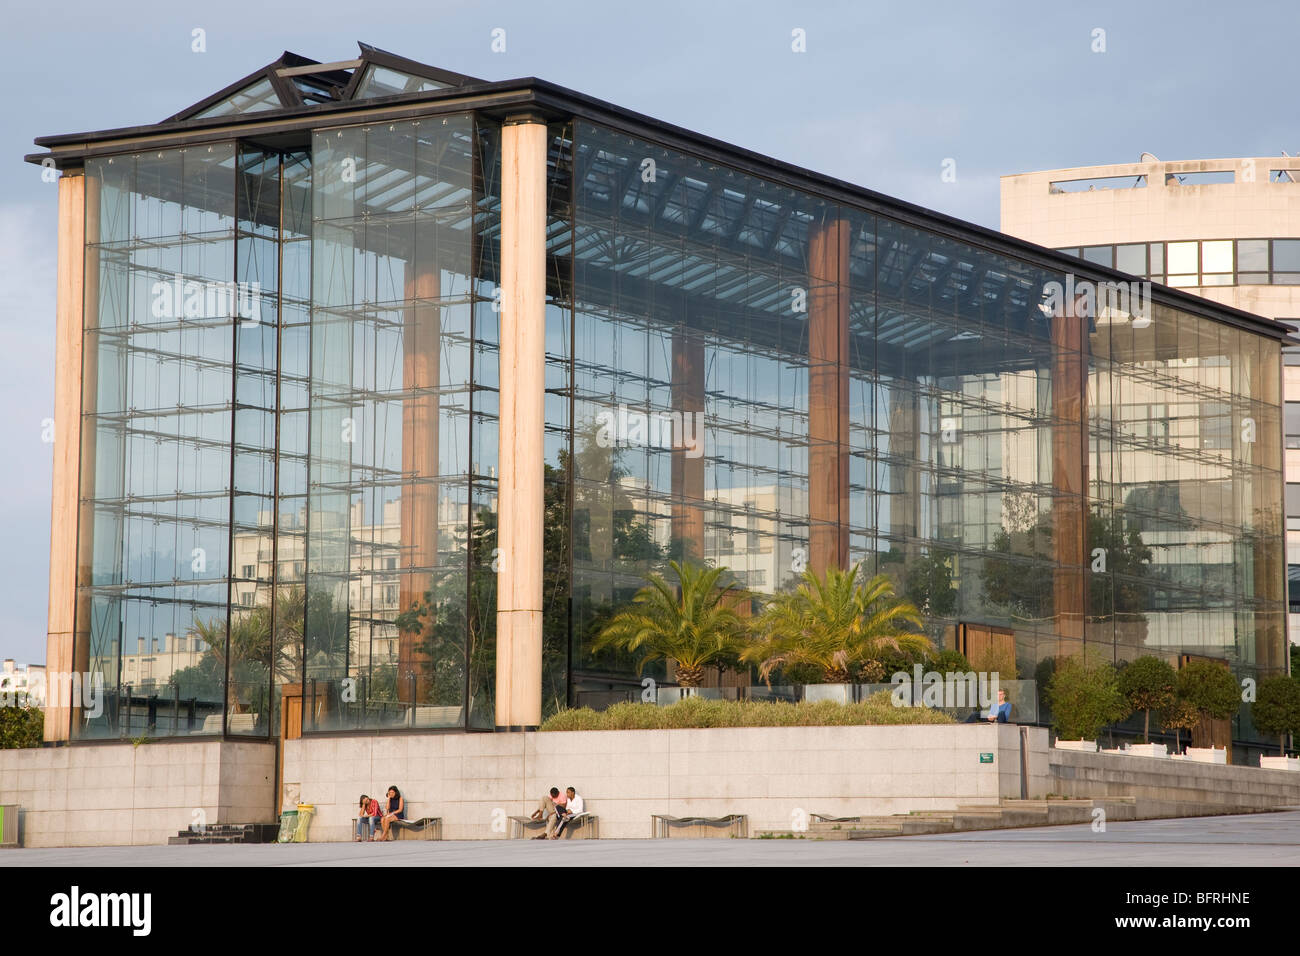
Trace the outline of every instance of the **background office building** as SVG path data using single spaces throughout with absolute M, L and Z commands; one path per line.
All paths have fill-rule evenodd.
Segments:
M 56 449 L 49 666 L 103 672 L 108 700 L 95 720 L 69 707 L 46 723 L 51 737 L 271 736 L 355 729 L 532 727 L 554 709 L 641 682 L 633 660 L 593 652 L 593 634 L 654 573 L 676 558 L 723 564 L 759 596 L 790 585 L 802 570 L 864 562 L 924 608 L 933 637 L 950 647 L 964 625 L 1010 636 L 1021 675 L 1086 645 L 1118 661 L 1158 649 L 1223 657 L 1244 676 L 1284 668 L 1281 326 L 1177 289 L 1157 288 L 1147 321 L 1113 306 L 1092 315 L 1049 306 L 1050 283 L 1119 278 L 1107 269 L 751 153 L 537 80 L 481 82 L 365 47 L 356 60 L 322 64 L 291 54 L 159 124 L 37 140 L 61 171 L 58 409 Z M 148 650 L 152 682 L 130 663 Z
M 1145 153 L 1139 163 L 1043 171 L 1002 177 L 1002 227 L 1007 233 L 1078 256 L 1087 261 L 1145 277 L 1300 329 L 1300 159 L 1285 156 L 1166 162 Z M 1300 640 L 1300 346 L 1283 347 L 1284 463 L 1290 635 L 1293 642 Z

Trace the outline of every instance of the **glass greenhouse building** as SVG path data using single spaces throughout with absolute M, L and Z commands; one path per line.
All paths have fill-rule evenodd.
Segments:
M 633 659 L 592 649 L 601 623 L 672 559 L 722 565 L 759 597 L 791 585 L 802 570 L 854 565 L 889 575 L 922 612 L 938 645 L 969 648 L 977 635 L 1008 641 L 1021 677 L 1086 646 L 1117 662 L 1143 655 L 1224 660 L 1240 678 L 1286 671 L 1280 324 L 1157 285 L 1132 296 L 1106 295 L 1131 277 L 659 122 L 537 79 L 485 82 L 363 46 L 357 59 L 324 64 L 291 54 L 157 125 L 42 138 L 31 160 L 60 170 L 59 435 L 80 435 L 56 450 L 49 667 L 102 674 L 104 707 L 55 710 L 46 736 L 61 739 L 532 727 L 558 707 L 640 696 L 642 678 Z

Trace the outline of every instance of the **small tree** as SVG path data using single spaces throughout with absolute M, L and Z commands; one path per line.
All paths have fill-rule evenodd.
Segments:
M 677 679 L 683 687 L 696 687 L 702 683 L 706 666 L 733 663 L 744 645 L 745 625 L 734 606 L 747 597 L 746 592 L 721 580 L 728 572 L 726 568 L 704 568 L 695 564 L 670 562 L 675 582 L 655 573 L 648 576 L 647 583 L 634 597 L 631 603 L 612 616 L 595 641 L 595 650 L 613 647 L 641 655 L 641 665 L 657 659 L 674 660 L 677 666 Z
M 1177 677 L 1174 668 L 1165 661 L 1152 655 L 1146 655 L 1136 659 L 1120 669 L 1118 674 L 1119 688 L 1133 711 L 1142 710 L 1144 714 L 1144 743 L 1149 743 L 1150 718 L 1152 710 L 1160 711 L 1168 707 L 1175 700 Z
M 1191 731 L 1200 721 L 1200 713 L 1196 707 L 1184 700 L 1175 697 L 1159 714 L 1160 726 L 1167 731 L 1171 730 L 1175 732 L 1176 740 L 1176 752 L 1182 752 L 1180 731 L 1185 730 Z
M 1059 739 L 1095 739 L 1102 728 L 1127 716 L 1129 712 L 1119 688 L 1115 668 L 1108 662 L 1085 657 L 1063 657 L 1058 659 L 1056 669 L 1046 688 L 1046 696 L 1052 709 L 1053 725 Z
M 819 670 L 825 683 L 847 683 L 871 660 L 883 660 L 892 653 L 919 660 L 933 649 L 933 643 L 919 631 L 923 624 L 918 610 L 909 602 L 896 598 L 891 580 L 883 574 L 866 580 L 860 563 L 846 572 L 830 566 L 821 577 L 811 569 L 806 570 L 797 589 L 773 595 L 757 623 L 761 638 L 746 648 L 741 658 L 758 664 L 761 679 L 769 682 L 774 671 L 808 664 Z
M 1261 680 L 1257 689 L 1257 697 L 1252 707 L 1252 717 L 1255 728 L 1262 733 L 1279 736 L 1280 753 L 1285 756 L 1285 739 L 1287 734 L 1300 734 L 1300 682 L 1288 675 L 1276 675 Z
M 1241 702 L 1241 692 L 1236 680 L 1226 666 L 1212 661 L 1191 661 L 1178 671 L 1177 694 L 1179 698 L 1196 708 L 1200 717 L 1191 730 L 1195 730 L 1211 719 L 1225 719 L 1235 715 Z

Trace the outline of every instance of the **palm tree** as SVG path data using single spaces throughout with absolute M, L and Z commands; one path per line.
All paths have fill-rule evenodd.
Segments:
M 745 625 L 733 606 L 748 595 L 732 583 L 719 583 L 727 568 L 705 568 L 689 563 L 670 562 L 676 584 L 656 572 L 648 577 L 646 586 L 637 592 L 631 603 L 614 614 L 598 635 L 594 643 L 595 650 L 613 647 L 630 652 L 642 652 L 641 669 L 649 662 L 660 659 L 675 661 L 677 668 L 677 679 L 684 687 L 697 687 L 701 683 L 706 666 L 735 662 L 744 645 Z
M 743 652 L 741 659 L 759 663 L 760 678 L 768 682 L 775 669 L 803 664 L 820 670 L 828 683 L 847 683 L 864 663 L 878 657 L 884 650 L 919 655 L 933 651 L 931 640 L 916 631 L 922 627 L 921 615 L 913 604 L 896 598 L 892 581 L 884 574 L 860 581 L 861 564 L 848 571 L 828 567 L 824 578 L 805 570 L 797 590 L 780 593 L 771 600 L 757 622 L 761 639 Z

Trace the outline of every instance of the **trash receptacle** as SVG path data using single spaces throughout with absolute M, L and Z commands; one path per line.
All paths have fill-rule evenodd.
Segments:
M 289 843 L 294 841 L 294 837 L 298 826 L 298 817 L 299 815 L 297 810 L 285 810 L 281 812 L 280 823 L 280 829 L 277 838 L 277 843 Z
M 314 805 L 301 803 L 297 805 L 297 824 L 293 838 L 293 842 L 298 843 L 308 842 L 307 836 L 311 821 L 314 814 Z
M 15 805 L 0 805 L 0 847 L 17 847 L 19 843 L 19 807 Z

